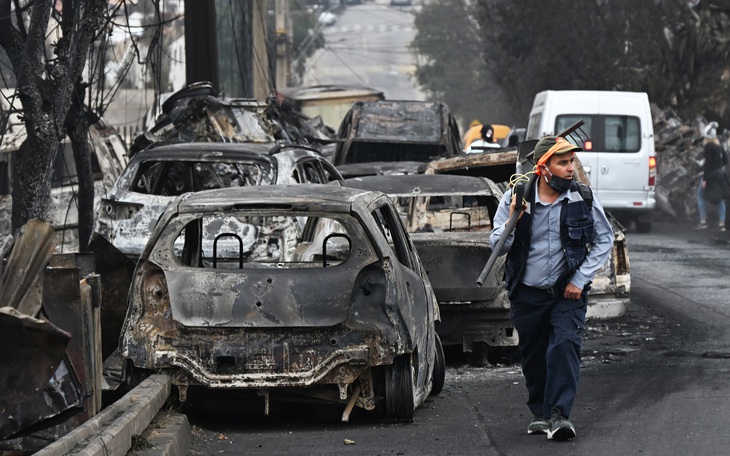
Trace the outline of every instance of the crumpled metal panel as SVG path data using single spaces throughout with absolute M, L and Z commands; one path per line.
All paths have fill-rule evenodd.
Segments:
M 121 330 L 127 309 L 127 297 L 135 266 L 133 262 L 104 238 L 98 234 L 94 233 L 89 244 L 89 248 L 95 255 L 96 266 L 95 271 L 101 276 L 102 288 L 100 321 L 101 328 L 102 358 L 106 360 L 118 347 Z
M 356 137 L 360 140 L 367 140 L 381 142 L 439 143 L 442 138 L 443 132 L 447 127 L 442 103 L 436 102 L 408 101 L 391 101 L 385 100 L 374 103 L 364 103 L 359 115 Z
M 71 336 L 68 332 L 60 329 L 47 320 L 41 320 L 21 313 L 10 307 L 1 307 L 0 312 L 0 348 L 0 363 L 3 367 L 0 371 L 0 391 L 4 391 L 0 398 L 0 411 L 4 416 L 12 407 L 8 404 L 23 402 L 34 396 L 49 380 L 60 364 Z M 0 422 L 7 420 L 7 415 L 0 418 Z

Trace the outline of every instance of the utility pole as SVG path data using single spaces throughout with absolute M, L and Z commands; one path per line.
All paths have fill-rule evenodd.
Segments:
M 253 12 L 251 24 L 252 26 L 252 36 L 253 58 L 252 66 L 253 82 L 253 97 L 260 100 L 265 100 L 269 95 L 272 83 L 269 53 L 267 45 L 267 25 L 264 19 L 268 17 L 267 0 L 253 0 L 252 12 Z
M 289 0 L 276 0 L 275 6 L 276 24 L 276 86 L 278 89 L 289 86 L 291 70 L 291 21 L 289 11 Z
M 187 85 L 200 81 L 210 81 L 215 88 L 220 88 L 219 68 L 216 36 L 216 19 L 215 0 L 184 0 L 185 14 L 185 36 L 186 80 Z

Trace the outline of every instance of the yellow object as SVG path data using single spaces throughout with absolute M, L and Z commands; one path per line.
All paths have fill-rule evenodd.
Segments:
M 483 124 L 477 124 L 470 127 L 466 132 L 463 137 L 464 150 L 468 149 L 469 145 L 474 141 L 481 138 L 480 133 L 481 128 Z M 511 130 L 511 127 L 504 125 L 492 124 L 494 131 L 494 138 L 497 142 L 503 139 L 507 138 Z

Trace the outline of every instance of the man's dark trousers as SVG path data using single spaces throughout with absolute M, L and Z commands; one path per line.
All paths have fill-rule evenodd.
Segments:
M 519 283 L 510 295 L 511 307 L 510 316 L 519 336 L 519 350 L 522 362 L 522 369 L 528 391 L 528 406 L 535 416 L 549 418 L 553 410 L 559 410 L 566 417 L 570 416 L 579 381 L 580 365 L 581 336 L 585 328 L 586 302 L 586 290 L 579 300 L 568 300 L 563 297 L 564 286 L 546 290 L 530 287 Z

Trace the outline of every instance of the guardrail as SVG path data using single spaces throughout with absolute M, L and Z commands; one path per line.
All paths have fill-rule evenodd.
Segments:
M 125 456 L 132 448 L 132 438 L 142 434 L 158 413 L 170 394 L 171 388 L 171 380 L 167 375 L 157 374 L 149 377 L 120 399 L 104 409 L 88 421 L 60 439 L 36 453 L 35 456 L 60 456 L 70 454 L 86 456 Z M 181 422 L 176 423 L 189 435 L 189 425 L 183 415 Z M 150 451 L 148 454 L 170 454 L 168 450 Z M 186 454 L 187 448 L 178 448 L 173 454 Z M 188 447 L 191 438 L 187 438 Z

